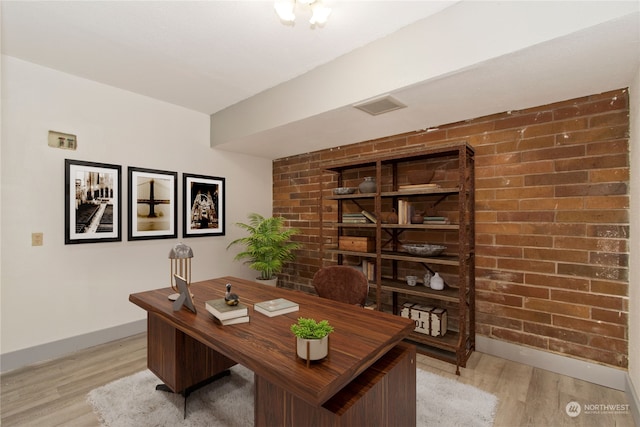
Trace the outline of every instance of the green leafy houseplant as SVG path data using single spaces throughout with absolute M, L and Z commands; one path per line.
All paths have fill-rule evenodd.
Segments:
M 323 338 L 332 332 L 334 329 L 327 320 L 323 320 L 317 323 L 315 319 L 300 317 L 297 324 L 292 324 L 290 328 L 293 333 L 297 338 L 306 339 L 319 339 Z
M 291 241 L 291 237 L 299 233 L 298 229 L 294 228 L 284 229 L 285 218 L 277 216 L 266 218 L 256 212 L 248 215 L 249 223 L 235 223 L 248 232 L 248 236 L 236 239 L 228 245 L 227 249 L 233 245 L 238 244 L 244 245 L 245 249 L 235 256 L 234 260 L 243 260 L 252 269 L 261 273 L 259 279 L 264 280 L 275 278 L 277 274 L 281 272 L 286 262 L 291 261 L 295 258 L 293 251 L 301 247 L 299 243 Z

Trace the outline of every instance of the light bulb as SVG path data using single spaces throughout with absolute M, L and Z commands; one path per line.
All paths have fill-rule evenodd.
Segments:
M 291 1 L 283 0 L 285 1 L 276 1 L 274 4 L 274 8 L 276 12 L 281 20 L 287 22 L 291 22 L 295 21 L 295 16 L 294 12 L 295 2 Z
M 310 21 L 309 21 L 311 25 L 316 25 L 314 24 L 322 25 L 326 23 L 330 14 L 331 14 L 332 9 L 324 6 L 318 3 L 314 3 L 316 4 L 312 4 L 312 15 Z

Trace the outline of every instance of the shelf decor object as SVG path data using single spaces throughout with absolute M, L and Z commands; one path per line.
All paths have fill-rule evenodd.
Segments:
M 169 295 L 169 300 L 176 300 L 179 296 L 179 290 L 176 283 L 173 282 L 176 275 L 181 277 L 186 281 L 187 287 L 191 282 L 191 260 L 194 256 L 192 248 L 182 243 L 176 243 L 171 249 L 168 256 L 170 260 L 170 284 L 172 288 L 176 293 Z
M 372 266 L 373 277 L 369 277 L 371 291 L 370 300 L 375 301 L 375 309 L 401 315 L 406 303 L 439 309 L 428 316 L 440 325 L 437 333 L 414 331 L 408 339 L 417 345 L 419 352 L 453 363 L 458 374 L 475 348 L 475 247 L 474 192 L 474 150 L 465 140 L 403 151 L 395 151 L 349 160 L 332 161 L 321 165 L 322 175 L 320 182 L 320 222 L 319 233 L 321 266 L 335 264 L 365 264 Z M 335 188 L 360 186 L 363 177 L 371 177 L 376 183 L 375 191 L 336 196 Z M 370 223 L 351 221 L 351 212 L 368 213 L 371 218 Z M 405 279 L 411 276 L 424 277 L 423 287 Z M 397 219 L 389 220 L 389 212 L 397 212 Z

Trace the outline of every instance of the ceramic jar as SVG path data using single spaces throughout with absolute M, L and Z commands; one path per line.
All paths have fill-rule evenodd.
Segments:
M 433 276 L 433 274 L 429 271 L 427 271 L 424 275 L 423 280 L 424 286 L 425 286 L 429 287 L 430 285 L 431 280 Z
M 406 276 L 406 280 L 408 285 L 411 286 L 416 286 L 417 282 L 417 276 L 409 275 L 411 276 Z
M 310 339 L 296 338 L 297 355 L 301 358 L 307 360 L 320 360 L 328 355 L 328 335 L 320 339 Z
M 365 177 L 363 182 L 359 184 L 359 192 L 362 193 L 375 193 L 377 189 L 377 185 L 374 177 Z
M 394 210 L 393 207 L 391 212 L 383 212 L 381 215 L 381 219 L 383 223 L 393 224 L 397 224 L 398 222 L 398 216 L 396 213 L 395 208 Z
M 430 283 L 430 287 L 435 290 L 443 290 L 444 288 L 444 282 L 441 276 L 436 272 L 434 276 L 431 278 Z

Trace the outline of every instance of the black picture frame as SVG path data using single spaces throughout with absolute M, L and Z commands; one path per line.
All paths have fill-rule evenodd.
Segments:
M 121 233 L 121 172 L 122 168 L 120 165 L 65 159 L 65 244 L 95 243 L 102 242 L 116 242 L 122 240 Z
M 128 241 L 143 240 L 177 238 L 178 218 L 178 176 L 177 172 L 135 167 L 128 167 Z
M 183 174 L 183 237 L 223 236 L 225 233 L 225 178 L 210 176 L 190 174 Z

